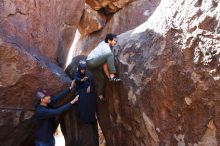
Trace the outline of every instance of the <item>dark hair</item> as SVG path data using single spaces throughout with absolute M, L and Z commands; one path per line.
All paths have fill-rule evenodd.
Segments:
M 117 37 L 115 34 L 110 34 L 112 33 L 108 34 L 107 33 L 105 40 L 105 41 L 107 44 L 109 39 L 111 41 Z

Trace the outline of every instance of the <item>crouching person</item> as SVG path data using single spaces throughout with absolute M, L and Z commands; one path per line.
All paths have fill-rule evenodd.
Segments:
M 55 146 L 55 140 L 53 136 L 54 131 L 55 132 L 57 125 L 55 117 L 56 116 L 71 108 L 71 107 L 78 99 L 78 97 L 74 98 L 73 100 L 68 103 L 63 105 L 58 108 L 52 108 L 52 105 L 57 101 L 66 95 L 71 89 L 71 87 L 65 89 L 57 95 L 55 96 L 50 96 L 45 89 L 37 92 L 36 95 L 36 99 L 40 102 L 36 105 L 35 110 L 35 117 L 37 126 L 35 136 L 36 136 L 36 140 L 35 142 L 36 146 Z

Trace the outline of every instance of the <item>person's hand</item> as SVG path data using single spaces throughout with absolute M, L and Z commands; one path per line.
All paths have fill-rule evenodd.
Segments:
M 86 75 L 83 79 L 83 81 L 86 81 L 88 78 Z
M 87 88 L 87 93 L 90 93 L 91 89 L 91 87 L 89 85 Z
M 75 80 L 73 80 L 70 87 L 69 86 L 70 90 L 74 88 L 75 84 Z
M 78 101 L 79 95 L 78 95 L 69 103 L 73 104 Z

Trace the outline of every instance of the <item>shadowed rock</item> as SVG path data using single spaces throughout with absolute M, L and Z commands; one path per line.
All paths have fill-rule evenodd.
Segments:
M 31 118 L 33 114 L 34 106 L 35 93 L 39 88 L 43 88 L 49 90 L 51 95 L 55 93 L 65 87 L 71 82 L 69 78 L 64 74 L 63 70 L 56 65 L 51 63 L 48 59 L 37 56 L 33 57 L 23 49 L 9 43 L 6 43 L 1 40 L 0 43 L 0 48 L 1 52 L 0 57 L 0 77 L 0 91 L 1 89 L 0 98 L 0 116 L 1 122 L 0 126 L 1 130 L 0 139 L 0 144 L 18 146 L 25 144 L 26 145 L 32 145 L 34 140 L 34 128 L 34 124 L 30 118 Z M 18 137 L 22 135 L 22 138 Z M 31 128 L 24 128 L 29 127 Z

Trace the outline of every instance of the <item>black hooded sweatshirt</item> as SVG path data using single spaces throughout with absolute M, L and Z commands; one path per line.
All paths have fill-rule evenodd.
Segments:
M 91 123 L 96 122 L 96 119 L 95 114 L 97 110 L 97 97 L 95 92 L 94 91 L 94 83 L 93 78 L 91 74 L 87 73 L 87 70 L 83 75 L 80 71 L 82 67 L 82 66 L 79 65 L 78 67 L 78 71 L 75 74 L 73 78 L 76 82 L 76 90 L 79 95 L 78 105 L 77 112 L 78 118 L 80 122 L 85 123 Z M 86 75 L 89 78 L 85 81 L 81 81 Z M 87 89 L 90 85 L 91 90 L 90 93 L 87 93 Z M 86 69 L 84 66 L 83 67 Z

